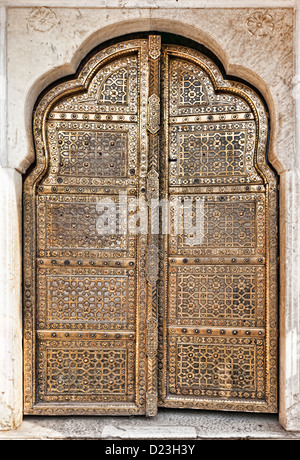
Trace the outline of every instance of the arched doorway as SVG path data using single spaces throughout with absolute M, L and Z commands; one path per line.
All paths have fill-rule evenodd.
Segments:
M 200 51 L 178 44 L 161 43 L 160 34 L 113 44 L 90 56 L 75 79 L 59 83 L 44 94 L 35 110 L 34 131 L 37 162 L 25 181 L 24 200 L 25 412 L 29 414 L 140 414 L 155 415 L 159 406 L 167 407 L 269 412 L 277 412 L 277 179 L 267 163 L 268 121 L 266 109 L 259 95 L 245 84 L 224 78 L 215 63 Z

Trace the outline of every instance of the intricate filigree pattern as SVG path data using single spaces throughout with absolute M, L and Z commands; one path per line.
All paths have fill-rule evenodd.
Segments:
M 100 322 L 104 323 L 117 322 L 121 324 L 126 321 L 127 311 L 127 282 L 126 278 L 108 276 L 100 278 L 89 275 L 87 278 L 72 275 L 74 276 L 47 277 L 47 304 L 52 306 L 48 313 L 48 321 L 53 322 L 60 322 L 64 321 L 71 322 Z
M 262 398 L 263 393 L 260 391 L 258 396 L 256 389 L 257 379 L 256 358 L 257 346 L 253 340 L 248 340 L 248 343 L 240 341 L 234 344 L 224 344 L 215 339 L 213 344 L 195 343 L 192 341 L 185 343 L 178 342 L 176 348 L 177 360 L 175 372 L 171 368 L 170 389 L 171 393 L 187 395 L 203 395 L 212 396 L 217 389 L 218 397 L 230 395 L 236 398 Z M 262 387 L 262 380 L 259 386 Z M 262 350 L 261 345 L 258 349 Z
M 176 407 L 276 412 L 276 395 L 276 316 L 276 243 L 276 179 L 265 160 L 268 128 L 266 112 L 258 96 L 247 86 L 224 79 L 220 72 L 210 60 L 195 50 L 170 45 L 165 47 L 163 64 L 165 111 L 166 156 L 161 171 L 169 169 L 162 192 L 165 199 L 170 198 L 171 203 L 170 222 L 170 235 L 163 239 L 161 252 L 166 254 L 161 264 L 164 275 L 161 291 L 160 316 L 165 318 L 160 327 L 160 378 L 161 406 Z M 169 286 L 166 293 L 163 286 Z
M 78 350 L 74 355 L 74 350 L 59 350 L 49 349 L 47 359 L 48 364 L 47 375 L 47 394 L 66 394 L 81 393 L 86 394 L 93 393 L 107 394 L 114 393 L 125 393 L 126 386 L 126 382 L 125 378 L 126 374 L 125 360 L 126 356 L 124 350 L 120 351 L 110 350 L 105 351 L 85 350 Z
M 126 217 L 127 208 L 121 206 L 118 197 L 112 196 L 95 197 L 91 196 L 43 195 L 38 198 L 38 242 L 39 254 L 42 258 L 47 254 L 57 257 L 70 257 L 71 254 L 83 257 L 82 250 L 86 250 L 86 257 L 111 257 L 115 255 L 122 258 L 126 254 L 130 257 L 134 257 L 136 243 L 134 235 L 127 232 L 128 223 Z M 115 213 L 111 219 L 110 211 Z
M 261 257 L 264 253 L 265 242 L 264 225 L 265 220 L 264 211 L 264 195 L 227 195 L 208 195 L 178 196 L 172 197 L 170 250 L 171 254 L 193 255 L 208 254 L 257 255 Z
M 192 175 L 195 179 L 199 176 L 215 176 L 230 175 L 232 176 L 244 173 L 245 132 L 235 131 L 214 132 L 210 131 L 202 134 L 192 134 L 188 135 L 184 134 L 179 136 L 179 150 L 178 175 L 183 177 Z
M 241 268 L 241 267 L 205 267 L 186 267 L 180 270 L 174 282 L 178 287 L 177 314 L 178 318 L 199 318 L 212 319 L 220 322 L 221 319 L 233 320 L 240 321 L 242 326 L 246 320 L 248 324 L 256 325 L 257 304 L 259 292 L 258 285 L 262 287 L 263 278 L 258 279 L 256 267 Z M 260 307 L 264 306 L 262 294 L 260 301 Z M 171 281 L 173 287 L 173 276 L 172 274 Z
M 90 121 L 85 122 L 81 121 L 76 122 L 56 119 L 48 123 L 48 135 L 52 154 L 50 158 L 50 168 L 47 175 L 43 180 L 43 186 L 62 184 L 66 186 L 87 186 L 91 187 L 98 186 L 136 186 L 137 180 L 136 176 L 137 168 L 137 144 L 138 132 L 136 124 L 128 123 L 109 123 Z
M 135 291 L 136 275 L 134 270 L 122 268 L 85 268 L 69 267 L 71 263 L 68 259 L 68 266 L 64 263 L 56 268 L 40 268 L 38 272 L 38 288 L 39 306 L 37 318 L 39 330 L 47 329 L 92 330 L 126 330 L 135 331 L 135 309 L 136 295 Z
M 253 165 L 253 159 L 255 143 L 255 130 L 253 122 L 239 122 L 233 125 L 229 123 L 201 124 L 172 125 L 170 129 L 171 139 L 170 157 L 172 161 L 170 165 L 170 181 L 171 185 L 201 185 L 214 184 L 215 180 L 210 178 L 217 178 L 219 184 L 240 184 L 252 182 L 262 183 L 261 179 L 258 175 Z
M 127 99 L 128 89 L 127 87 L 128 83 L 128 68 L 122 68 L 111 74 L 109 76 L 103 83 L 101 86 L 100 92 L 99 103 L 102 104 L 114 105 L 117 104 L 122 104 L 126 103 Z
M 127 163 L 126 159 L 127 145 L 127 137 L 126 133 L 116 132 L 116 133 L 96 131 L 59 131 L 58 136 L 58 141 L 60 153 L 60 162 L 59 175 L 78 176 L 117 177 L 126 177 L 127 173 Z
M 58 84 L 49 90 L 38 103 L 34 118 L 34 133 L 37 158 L 37 165 L 26 180 L 24 205 L 25 213 L 25 282 L 26 286 L 25 325 L 25 412 L 32 414 L 62 415 L 73 414 L 142 414 L 146 411 L 145 340 L 144 330 L 146 302 L 145 255 L 146 240 L 133 233 L 129 234 L 127 226 L 127 210 L 131 216 L 140 189 L 146 186 L 147 160 L 147 107 L 140 103 L 140 98 L 148 100 L 148 41 L 134 40 L 109 47 L 97 53 L 86 62 L 76 79 Z M 128 198 L 126 205 L 122 206 L 120 193 Z M 31 229 L 36 224 L 36 233 Z
M 131 342 L 121 341 L 99 341 L 51 340 L 42 340 L 39 344 L 39 352 L 38 356 L 39 370 L 38 379 L 39 383 L 38 392 L 38 398 L 40 402 L 58 402 L 62 403 L 79 402 L 105 402 L 114 401 L 133 402 L 134 377 L 133 373 L 134 351 Z
M 179 77 L 179 106 L 181 107 L 208 104 L 208 98 L 205 89 L 200 80 L 196 75 L 190 72 L 183 70 Z
M 239 112 L 247 113 L 251 112 L 246 102 L 241 98 L 236 95 L 231 95 L 227 93 L 220 94 L 215 92 L 212 81 L 208 74 L 208 70 L 213 67 L 207 62 L 208 65 L 201 66 L 192 62 L 195 53 L 191 53 L 187 52 L 188 59 L 177 59 L 172 57 L 170 60 L 170 68 L 169 72 L 170 80 L 170 99 L 169 103 L 170 111 L 169 115 L 172 117 L 177 115 L 182 116 L 201 114 L 205 114 L 209 116 L 216 114 L 224 115 L 225 114 L 235 115 Z

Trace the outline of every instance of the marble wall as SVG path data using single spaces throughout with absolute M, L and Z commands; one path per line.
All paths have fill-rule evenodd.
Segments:
M 0 270 L 1 295 L 0 304 L 0 429 L 10 429 L 19 425 L 22 419 L 22 359 L 21 342 L 22 338 L 21 313 L 21 190 L 22 175 L 34 160 L 31 123 L 34 104 L 40 92 L 57 79 L 74 73 L 84 56 L 97 45 L 105 41 L 125 34 L 153 30 L 181 35 L 199 42 L 211 50 L 222 62 L 227 74 L 244 79 L 255 86 L 264 97 L 269 108 L 271 129 L 269 160 L 280 175 L 280 365 L 280 421 L 287 430 L 300 430 L 300 244 L 299 200 L 300 180 L 299 168 L 300 112 L 300 4 L 295 0 L 228 0 L 224 9 L 224 1 L 216 0 L 93 0 L 18 0 L 0 0 L 0 194 L 0 245 L 1 249 Z

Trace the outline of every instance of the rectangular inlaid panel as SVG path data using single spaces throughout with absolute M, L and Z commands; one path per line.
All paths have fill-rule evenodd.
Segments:
M 245 174 L 245 160 L 246 132 L 243 130 L 222 131 L 216 130 L 212 130 L 201 133 L 193 132 L 188 134 L 184 133 L 178 135 L 177 139 L 178 149 L 177 171 L 178 177 L 189 177 L 214 176 L 241 175 Z
M 169 310 L 169 318 L 178 324 L 223 325 L 225 320 L 227 325 L 259 327 L 264 327 L 265 309 L 265 267 L 255 266 L 205 266 L 188 266 L 170 267 L 169 297 L 170 301 Z
M 52 340 L 40 340 L 38 346 L 38 396 L 39 402 L 98 402 L 121 401 L 132 402 L 134 398 L 134 342 L 121 340 L 101 340 Z
M 126 132 L 114 132 L 94 130 L 95 131 L 87 130 L 60 130 L 58 133 L 58 143 L 60 155 L 60 162 L 59 175 L 63 176 L 66 175 L 70 176 L 123 177 L 127 177 L 127 159 L 128 141 Z
M 66 266 L 54 268 L 39 268 L 38 273 L 38 287 L 39 309 L 37 317 L 39 330 L 52 328 L 56 329 L 99 330 L 127 330 L 134 331 L 135 327 L 136 305 L 136 270 L 120 268 L 70 268 Z
M 45 254 L 57 257 L 61 256 L 68 257 L 68 254 L 85 254 L 85 257 L 91 257 L 91 253 L 100 257 L 113 257 L 114 254 L 118 254 L 122 257 L 135 257 L 135 251 L 136 235 L 128 233 L 127 210 L 127 204 L 120 204 L 119 197 L 111 196 L 50 195 L 38 196 L 38 240 L 39 256 L 43 257 Z
M 103 394 L 108 393 L 125 394 L 126 390 L 126 350 L 105 350 L 99 351 L 88 349 L 79 349 L 75 351 L 66 349 L 58 350 L 50 347 L 47 351 L 47 394 Z
M 213 397 L 225 397 L 241 399 L 262 399 L 264 395 L 264 340 L 255 338 L 237 338 L 233 340 L 226 337 L 202 337 L 196 338 L 188 337 L 170 337 L 169 356 L 169 391 L 171 395 Z
M 50 167 L 47 175 L 43 181 L 43 187 L 59 184 L 69 187 L 100 186 L 110 187 L 129 186 L 135 186 L 138 173 L 138 137 L 139 133 L 136 115 L 101 115 L 97 114 L 89 115 L 86 121 L 86 114 L 76 114 L 72 112 L 67 112 L 63 120 L 61 114 L 52 119 L 48 126 L 48 136 L 50 147 L 53 153 L 50 159 Z M 98 122 L 97 118 L 106 118 Z M 125 117 L 124 123 L 119 122 Z
M 170 179 L 170 186 L 207 185 L 221 184 L 244 183 L 248 182 L 248 171 L 252 172 L 253 177 L 256 181 L 260 181 L 253 166 L 253 157 L 255 133 L 255 124 L 238 120 L 233 127 L 232 123 L 225 123 L 209 125 L 203 124 L 177 124 L 178 119 L 176 118 L 170 128 L 170 145 L 169 149 L 170 161 L 169 165 Z
M 106 210 L 104 206 L 103 211 L 98 211 L 97 206 L 97 202 L 93 203 L 66 202 L 49 203 L 46 209 L 46 220 L 47 234 L 46 247 L 51 248 L 70 248 L 74 247 L 81 248 L 89 248 L 118 249 L 126 250 L 126 237 L 117 232 L 120 216 L 118 206 L 112 203 L 117 212 L 116 221 L 114 217 L 109 223 L 110 203 L 107 203 L 107 231 L 100 233 L 97 228 L 99 220 Z
M 264 224 L 265 218 L 265 204 L 263 195 L 228 195 L 201 195 L 171 196 L 171 221 L 170 254 L 201 255 L 207 254 L 214 255 L 228 254 L 241 255 L 252 255 L 263 256 L 265 248 Z
M 126 277 L 110 276 L 90 276 L 86 277 L 85 276 L 56 276 L 47 278 L 47 300 L 48 305 L 47 318 L 49 322 L 61 321 L 72 322 L 84 321 L 91 322 L 114 322 L 125 323 L 127 316 L 127 306 L 128 284 Z

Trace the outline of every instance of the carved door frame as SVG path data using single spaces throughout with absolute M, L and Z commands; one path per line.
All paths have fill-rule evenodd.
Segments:
M 276 178 L 266 161 L 268 130 L 267 112 L 262 101 L 253 89 L 241 83 L 224 79 L 216 65 L 207 57 L 195 50 L 165 45 L 162 59 L 159 35 L 150 35 L 149 40 L 143 39 L 132 40 L 113 45 L 94 55 L 84 66 L 76 79 L 59 84 L 46 93 L 37 106 L 34 119 L 34 130 L 37 164 L 26 180 L 24 194 L 24 324 L 25 414 L 76 414 L 105 415 L 156 414 L 158 404 L 167 407 L 196 407 L 200 408 L 268 412 L 277 412 L 277 187 Z M 243 100 L 252 114 L 248 121 L 236 113 L 225 115 L 225 123 L 255 123 L 256 130 L 246 167 L 252 179 L 258 171 L 261 180 L 239 181 L 233 185 L 235 194 L 251 194 L 266 197 L 265 207 L 257 215 L 260 228 L 260 254 L 218 253 L 219 259 L 227 266 L 243 266 L 247 272 L 254 266 L 266 268 L 266 280 L 257 285 L 258 293 L 265 289 L 265 322 L 263 326 L 232 325 L 228 328 L 219 322 L 211 326 L 200 322 L 198 326 L 173 322 L 167 326 L 166 286 L 170 284 L 168 255 L 170 240 L 157 234 L 138 235 L 134 254 L 121 261 L 122 268 L 133 277 L 131 284 L 138 288 L 133 295 L 139 295 L 135 317 L 134 330 L 80 330 L 74 326 L 67 330 L 57 321 L 47 322 L 47 294 L 43 300 L 42 293 L 47 290 L 37 278 L 38 272 L 49 278 L 54 274 L 86 273 L 90 276 L 120 276 L 120 261 L 113 257 L 104 265 L 91 264 L 91 255 L 96 262 L 98 255 L 90 253 L 87 258 L 78 253 L 73 261 L 64 250 L 51 250 L 44 244 L 47 239 L 45 201 L 63 202 L 65 193 L 74 204 L 79 197 L 96 194 L 114 194 L 118 186 L 133 197 L 146 197 L 148 202 L 169 197 L 169 160 L 173 159 L 168 148 L 169 131 L 168 98 L 167 56 L 172 54 L 197 66 L 205 73 L 215 94 Z M 116 181 L 109 184 L 106 179 L 69 181 L 57 175 L 59 157 L 55 127 L 51 141 L 51 122 L 75 126 L 71 111 L 64 118 L 59 116 L 59 102 L 76 94 L 86 94 L 91 87 L 99 69 L 113 64 L 116 59 L 135 56 L 139 63 L 139 94 L 138 113 L 112 113 L 108 110 L 97 114 L 81 114 L 76 122 L 78 126 L 106 123 L 136 123 L 138 134 L 139 160 L 131 158 L 126 173 L 135 170 L 136 180 Z M 254 348 L 252 360 L 263 362 L 258 370 L 260 377 L 259 387 L 245 398 L 246 390 L 240 400 L 234 400 L 233 391 L 218 391 L 209 389 L 203 397 L 193 389 L 192 396 L 179 391 L 180 395 L 167 397 L 170 381 L 166 370 L 172 367 L 165 352 L 173 346 L 168 341 L 167 328 L 184 336 L 183 342 L 193 343 L 194 334 L 218 341 L 221 347 L 226 343 L 243 345 Z M 72 398 L 53 393 L 48 395 L 50 372 L 45 363 L 55 347 L 62 350 L 65 346 L 94 349 L 97 340 L 112 350 L 126 349 L 131 361 L 126 372 L 126 390 L 131 386 L 131 402 L 125 397 L 112 398 L 108 395 L 86 402 L 84 392 Z M 206 194 L 225 194 L 226 184 L 217 185 L 216 179 L 207 178 L 201 183 L 177 184 L 177 195 L 183 194 L 187 185 L 195 195 L 201 186 Z M 221 122 L 224 115 L 187 113 L 187 117 L 194 117 L 193 123 L 204 122 L 204 115 L 208 123 Z M 195 254 L 179 254 L 175 251 L 171 257 L 180 259 L 179 266 L 186 268 L 195 264 Z M 37 310 L 38 298 L 42 300 L 44 311 L 42 317 Z M 204 258 L 208 264 L 212 256 L 206 256 L 200 251 L 196 258 Z M 185 114 L 179 113 L 177 123 L 185 124 Z M 149 212 L 147 216 L 149 226 L 154 220 Z M 160 115 L 161 101 L 163 109 L 162 130 Z M 36 395 L 37 379 L 41 382 Z M 161 96 L 161 74 L 164 92 Z M 32 234 L 31 228 L 37 228 L 37 234 Z M 261 205 L 256 201 L 256 210 Z M 158 360 L 161 371 L 158 375 Z M 163 282 L 160 274 L 164 271 Z

